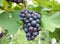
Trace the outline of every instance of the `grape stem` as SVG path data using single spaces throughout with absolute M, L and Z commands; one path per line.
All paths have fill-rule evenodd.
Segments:
M 27 9 L 27 3 L 26 5 L 27 1 L 28 0 L 24 0 L 24 9 Z

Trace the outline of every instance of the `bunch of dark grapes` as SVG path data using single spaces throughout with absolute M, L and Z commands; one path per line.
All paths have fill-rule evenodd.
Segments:
M 0 38 L 1 38 L 8 33 L 8 30 L 3 30 L 6 32 L 1 31 L 3 32 L 0 32 Z
M 2 38 L 4 34 L 2 31 L 0 34 L 0 38 Z
M 26 34 L 27 40 L 34 40 L 35 38 L 39 33 L 41 27 L 40 26 L 41 15 L 35 12 L 36 11 L 28 10 L 25 10 L 21 11 L 20 15 L 20 19 L 23 21 L 24 25 L 24 31 Z
M 23 3 L 23 0 L 6 0 L 9 2 L 21 3 Z

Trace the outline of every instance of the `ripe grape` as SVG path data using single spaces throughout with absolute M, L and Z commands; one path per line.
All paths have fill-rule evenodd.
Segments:
M 12 2 L 19 3 L 23 3 L 23 0 L 7 0 L 5 1 Z
M 20 15 L 20 19 L 23 21 L 24 25 L 24 31 L 26 34 L 27 40 L 34 40 L 37 35 L 39 34 L 40 28 L 41 28 L 39 22 L 40 24 L 41 16 L 42 15 L 40 15 L 34 11 L 30 10 L 24 10 L 22 11 L 21 11 Z
M 31 39 L 32 41 L 35 37 L 36 36 L 31 36 Z
M 29 20 L 25 20 L 26 25 L 28 22 L 29 24 Z
M 28 28 L 24 28 L 24 30 L 27 34 L 28 31 Z
M 29 32 L 32 33 L 33 31 L 33 27 L 29 27 Z
M 41 26 L 38 24 L 36 24 L 37 29 L 39 27 Z
M 28 32 L 26 35 L 28 37 L 32 36 L 30 35 L 32 34 Z
M 31 23 L 28 23 L 27 26 L 30 27 L 31 25 Z
M 30 41 L 31 39 L 31 37 L 27 37 L 27 40 Z
M 36 22 L 39 23 L 41 21 L 38 19 L 36 19 Z
M 36 14 L 35 16 L 33 16 L 34 19 L 38 19 L 37 18 Z
M 36 21 L 34 20 L 30 23 L 34 26 L 36 25 Z
M 36 26 L 35 28 L 34 26 L 34 32 L 38 31 L 37 30 Z
M 26 14 L 26 18 L 30 18 L 32 16 L 30 14 Z
M 34 37 L 35 36 L 38 35 L 38 32 L 33 32 Z
M 29 17 L 29 21 L 33 21 L 33 20 L 32 16 L 30 19 Z

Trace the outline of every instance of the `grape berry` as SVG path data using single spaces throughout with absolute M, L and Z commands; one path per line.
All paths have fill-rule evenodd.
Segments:
M 6 0 L 9 2 L 21 3 L 23 3 L 23 0 Z
M 20 15 L 20 19 L 23 21 L 24 25 L 24 31 L 26 34 L 27 40 L 34 40 L 35 38 L 39 33 L 40 29 L 40 25 L 41 15 L 31 10 L 25 10 L 21 11 Z

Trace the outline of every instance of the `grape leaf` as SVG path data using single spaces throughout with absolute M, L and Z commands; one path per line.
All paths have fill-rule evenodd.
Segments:
M 54 13 L 54 14 L 50 16 L 46 15 L 42 15 L 42 22 L 43 28 L 52 32 L 56 31 L 55 30 L 55 28 L 60 28 L 60 12 L 58 12 Z
M 48 0 L 43 0 L 45 1 L 41 0 L 33 0 L 34 3 L 34 1 L 45 7 L 52 8 L 52 10 L 56 11 L 60 10 L 60 3 L 56 2 L 58 1 L 50 0 L 52 1 Z
M 55 28 L 57 29 L 53 32 L 49 32 L 50 37 L 52 38 L 56 38 L 56 40 L 60 40 L 60 28 Z
M 28 9 L 32 10 L 38 13 L 40 13 L 40 12 L 42 8 L 41 6 L 36 6 L 38 7 L 33 6 L 29 6 L 29 8 Z M 36 10 L 36 8 L 37 8 L 37 9 Z
M 3 2 L 3 0 L 0 0 L 0 4 L 4 3 Z
M 12 18 L 9 17 L 10 13 L 6 12 L 2 13 L 0 16 L 0 27 L 3 27 L 7 29 L 8 31 L 9 32 L 13 34 L 16 33 L 17 29 L 18 31 L 19 25 L 18 23 L 20 18 L 19 17 L 19 11 L 15 11 L 11 13 L 12 17 Z
M 58 43 L 56 44 L 60 44 L 60 40 L 56 42 Z

